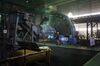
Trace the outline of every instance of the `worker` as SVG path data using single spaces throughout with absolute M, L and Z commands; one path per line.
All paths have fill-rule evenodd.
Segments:
M 94 36 L 91 36 L 90 39 L 90 47 L 94 47 L 95 45 L 95 40 Z
M 61 43 L 59 39 L 59 34 L 61 33 L 57 32 L 55 37 L 56 41 L 57 46 L 58 45 L 61 45 Z
M 68 43 L 71 45 L 73 44 L 73 40 L 72 35 L 69 35 Z

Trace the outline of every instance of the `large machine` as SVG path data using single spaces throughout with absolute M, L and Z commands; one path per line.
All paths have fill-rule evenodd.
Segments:
M 51 42 L 55 43 L 55 36 L 57 32 L 59 32 L 60 38 L 58 39 L 62 39 L 67 37 L 68 38 L 70 36 L 75 37 L 75 28 L 74 23 L 70 20 L 72 19 L 70 19 L 65 15 L 56 11 L 51 11 L 47 13 L 45 11 L 45 18 L 44 16 L 43 20 L 41 24 L 42 28 L 42 32 L 45 38 L 48 38 L 46 39 L 48 40 L 45 39 L 45 42 Z
M 35 39 L 37 38 L 37 33 L 34 32 L 32 27 L 34 24 L 34 18 L 33 14 L 35 14 L 31 12 L 31 13 L 28 11 L 23 9 L 26 9 L 24 8 L 21 9 L 21 7 L 10 3 L 8 2 L 0 1 L 1 5 L 2 5 L 0 15 L 0 28 L 1 26 L 0 31 L 1 29 L 0 36 L 0 66 L 13 66 L 17 64 L 19 65 L 17 66 L 22 66 L 20 65 L 26 66 L 28 63 L 33 62 L 31 63 L 36 62 L 38 62 L 42 60 L 43 62 L 43 60 L 47 60 L 47 61 L 49 60 L 50 50 L 51 49 L 40 49 L 36 42 L 34 40 L 33 34 L 34 35 L 36 36 Z M 7 6 L 12 6 L 12 8 L 10 8 Z M 23 62 L 23 64 L 21 63 L 19 62 Z
M 53 33 L 60 32 L 61 35 L 65 35 L 69 36 L 70 35 L 75 36 L 75 29 L 74 24 L 67 16 L 57 12 L 53 12 L 49 13 L 47 17 L 44 18 L 49 20 L 43 22 L 42 24 L 43 28 L 43 32 L 47 34 L 50 33 L 48 34 L 52 33 L 51 34 Z M 48 27 L 48 28 L 47 29 L 47 27 Z
M 50 61 L 50 55 L 51 49 L 49 48 L 44 49 L 44 46 L 41 50 L 38 45 L 35 41 L 35 39 L 36 41 L 38 37 L 39 39 L 39 33 L 37 33 L 34 31 L 32 30 L 34 29 L 33 27 L 34 25 L 38 26 L 41 25 L 45 25 L 45 23 L 48 27 L 48 24 L 51 28 L 51 31 L 44 32 L 45 35 L 51 33 L 53 28 L 53 32 L 59 31 L 60 33 L 68 35 L 73 35 L 74 37 L 74 27 L 72 23 L 68 18 L 68 17 L 62 14 L 58 13 L 55 12 L 57 11 L 53 11 L 47 14 L 48 13 L 42 12 L 43 11 L 37 12 L 40 10 L 35 10 L 34 8 L 33 12 L 31 8 L 24 8 L 24 6 L 21 6 L 17 4 L 12 3 L 8 1 L 2 1 L 4 0 L 0 1 L 0 5 L 3 7 L 0 7 L 1 11 L 0 12 L 0 64 L 1 66 L 5 66 L 6 63 L 9 66 L 13 66 L 16 64 L 19 64 L 17 65 L 20 66 L 20 65 L 20 61 L 23 61 L 24 66 L 28 63 L 33 62 L 37 62 L 41 60 L 45 60 L 44 59 L 48 61 L 49 59 Z M 36 23 L 38 22 L 39 24 Z M 41 33 L 41 28 L 40 31 Z M 62 27 L 63 25 L 63 29 Z M 19 62 L 17 63 L 15 62 Z M 44 17 L 41 17 L 42 16 Z M 44 28 L 43 29 L 44 31 Z

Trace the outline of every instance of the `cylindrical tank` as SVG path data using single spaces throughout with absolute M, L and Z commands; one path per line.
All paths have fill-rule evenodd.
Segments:
M 70 35 L 74 36 L 75 34 L 75 28 L 73 22 L 66 16 L 60 13 L 55 12 L 49 13 L 48 16 L 45 17 L 49 20 L 44 21 L 42 25 L 42 26 L 46 26 L 43 28 L 43 30 L 46 34 L 49 33 L 53 32 L 57 31 L 55 32 L 60 32 L 60 34 L 65 35 Z M 52 27 L 52 31 L 50 28 L 48 27 Z

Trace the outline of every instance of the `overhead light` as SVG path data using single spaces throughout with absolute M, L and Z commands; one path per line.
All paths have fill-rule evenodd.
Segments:
M 27 3 L 29 3 L 29 0 L 24 1 Z
M 100 12 L 96 12 L 94 13 L 89 13 L 80 15 L 76 15 L 74 16 L 70 14 L 72 13 L 68 13 L 69 15 L 68 14 L 69 18 L 75 18 L 88 16 L 96 15 L 100 15 Z M 70 15 L 72 16 L 69 16 Z
M 86 31 L 87 29 L 87 28 L 83 27 L 85 28 L 80 28 L 76 27 L 76 31 Z M 89 28 L 88 27 L 88 31 L 91 31 L 91 28 Z M 98 29 L 94 28 L 92 29 L 95 31 Z M 100 27 L 97 28 L 100 29 Z
M 67 16 L 70 18 L 73 17 L 72 13 L 70 11 Z
M 50 5 L 48 8 L 52 9 L 54 7 Z

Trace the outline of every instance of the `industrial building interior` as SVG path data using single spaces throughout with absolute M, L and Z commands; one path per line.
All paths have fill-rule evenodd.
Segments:
M 0 66 L 100 66 L 100 21 L 100 0 L 0 0 Z

